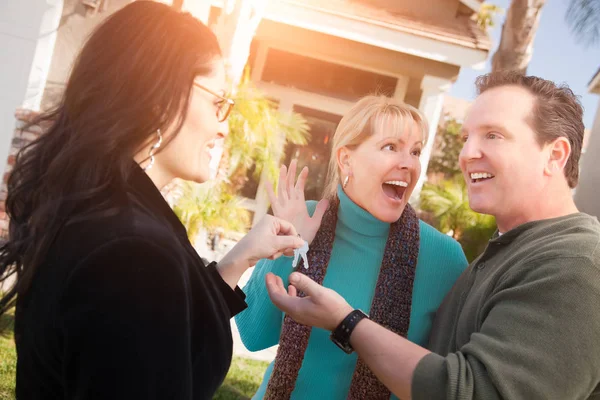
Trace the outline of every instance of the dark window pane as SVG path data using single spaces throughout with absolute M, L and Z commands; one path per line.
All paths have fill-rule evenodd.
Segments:
M 306 118 L 310 128 L 311 139 L 306 146 L 288 145 L 286 149 L 285 164 L 288 165 L 292 159 L 298 159 L 298 172 L 306 165 L 309 169 L 309 176 L 306 183 L 305 190 L 305 198 L 308 200 L 321 200 L 327 174 L 329 160 L 331 152 L 331 144 L 336 128 L 342 117 L 342 116 L 300 106 L 294 106 L 294 111 L 300 113 Z
M 393 96 L 397 82 L 397 78 L 328 62 L 275 49 L 269 49 L 262 76 L 263 81 L 296 88 L 305 91 L 350 101 L 354 101 L 369 94 L 378 93 Z
M 255 171 L 255 165 L 251 165 L 253 166 L 248 170 L 246 177 L 246 182 L 242 188 L 241 192 L 241 196 L 252 199 L 256 197 L 258 186 L 259 180 L 254 178 L 253 175 Z

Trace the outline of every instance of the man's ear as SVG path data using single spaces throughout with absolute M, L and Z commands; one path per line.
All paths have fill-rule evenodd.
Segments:
M 545 169 L 546 175 L 551 176 L 559 173 L 564 175 L 564 169 L 571 153 L 571 146 L 569 140 L 565 137 L 559 137 L 548 144 L 548 160 Z

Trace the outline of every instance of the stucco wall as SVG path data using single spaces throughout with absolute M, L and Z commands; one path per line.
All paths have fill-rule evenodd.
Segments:
M 600 154 L 600 103 L 599 101 L 594 123 L 591 130 L 589 139 L 585 154 L 582 156 L 580 183 L 576 191 L 575 198 L 576 203 L 580 211 L 596 216 L 600 218 L 600 162 L 598 158 Z

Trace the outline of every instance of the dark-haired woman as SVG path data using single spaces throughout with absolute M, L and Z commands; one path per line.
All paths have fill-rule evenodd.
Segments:
M 246 306 L 243 293 L 235 285 L 243 272 L 261 258 L 276 257 L 302 245 L 292 225 L 270 216 L 263 220 L 218 264 L 205 266 L 187 239 L 186 231 L 158 191 L 175 177 L 204 183 L 209 177 L 210 150 L 225 131 L 223 125 L 234 102 L 225 97 L 225 75 L 219 47 L 213 32 L 189 15 L 177 13 L 163 4 L 138 0 L 113 14 L 88 39 L 75 63 L 60 104 L 37 121 L 49 123 L 46 133 L 20 153 L 10 178 L 6 208 L 11 220 L 9 241 L 0 249 L 0 273 L 4 278 L 16 274 L 16 283 L 0 302 L 0 311 L 6 311 L 16 300 L 15 337 L 18 355 L 16 392 L 19 399 L 210 399 L 221 383 L 229 367 L 233 350 L 229 319 Z

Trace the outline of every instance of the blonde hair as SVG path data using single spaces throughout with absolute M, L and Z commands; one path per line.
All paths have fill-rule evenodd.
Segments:
M 428 137 L 428 124 L 422 113 L 414 107 L 389 97 L 371 95 L 363 98 L 357 102 L 341 120 L 334 135 L 332 143 L 332 150 L 329 162 L 328 173 L 323 195 L 324 198 L 333 199 L 337 198 L 337 186 L 341 183 L 341 179 L 337 162 L 337 153 L 340 148 L 345 147 L 352 149 L 357 147 L 376 132 L 381 132 L 384 126 L 392 126 L 392 131 L 401 136 L 410 122 L 411 126 L 415 125 L 421 130 L 424 145 Z

